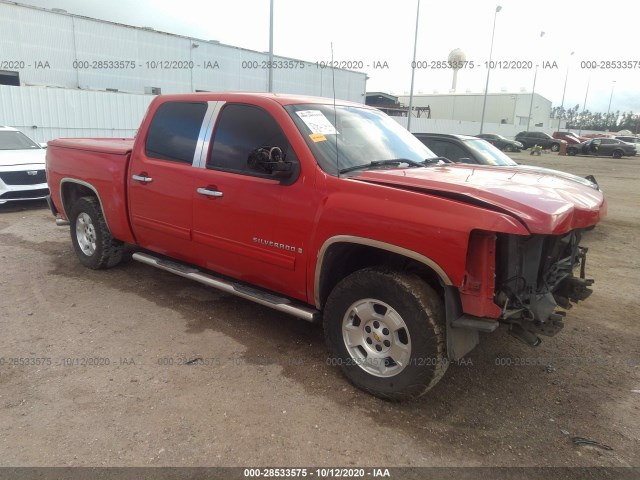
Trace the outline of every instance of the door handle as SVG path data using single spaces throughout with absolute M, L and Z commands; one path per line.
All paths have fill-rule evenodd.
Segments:
M 132 179 L 136 181 L 144 183 L 148 183 L 152 182 L 153 179 L 150 177 L 146 176 L 146 174 L 144 172 L 143 174 L 137 175 L 132 175 Z
M 215 190 L 212 190 L 207 187 L 200 187 L 202 188 L 197 188 L 197 193 L 207 196 L 219 198 L 219 197 L 223 197 L 223 192 Z

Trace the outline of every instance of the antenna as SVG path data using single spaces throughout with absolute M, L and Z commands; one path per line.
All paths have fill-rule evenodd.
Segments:
M 336 162 L 337 174 L 340 178 L 339 158 L 338 147 L 338 141 L 337 118 L 336 97 L 335 88 L 335 69 L 333 49 L 333 42 L 331 42 L 331 54 L 332 76 L 333 104 L 334 114 L 334 123 L 335 135 L 336 157 Z

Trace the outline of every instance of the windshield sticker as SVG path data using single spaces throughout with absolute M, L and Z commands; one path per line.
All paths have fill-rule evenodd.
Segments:
M 328 139 L 321 133 L 314 133 L 309 135 L 310 139 L 315 143 L 323 141 L 325 141 Z
M 325 135 L 330 134 L 339 134 L 334 127 L 321 111 L 317 110 L 307 110 L 305 111 L 297 111 L 296 113 L 304 122 L 309 128 L 313 134 L 321 134 Z

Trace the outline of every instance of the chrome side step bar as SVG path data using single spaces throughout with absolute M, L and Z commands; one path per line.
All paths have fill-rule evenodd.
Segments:
M 310 322 L 317 322 L 321 318 L 318 310 L 301 304 L 297 305 L 291 300 L 244 284 L 236 283 L 204 273 L 194 267 L 155 257 L 145 253 L 137 252 L 131 257 L 137 261 L 161 269 L 223 291 L 252 301 Z

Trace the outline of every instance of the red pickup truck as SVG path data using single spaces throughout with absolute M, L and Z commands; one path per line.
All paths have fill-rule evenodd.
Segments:
M 51 192 L 50 206 L 59 224 L 69 223 L 73 246 L 81 262 L 92 270 L 115 266 L 122 259 L 123 243 L 138 245 L 134 259 L 309 321 L 322 321 L 331 359 L 355 385 L 379 397 L 398 400 L 420 396 L 439 381 L 451 361 L 459 360 L 478 344 L 480 332 L 492 332 L 502 323 L 513 336 L 535 347 L 541 335 L 552 336 L 562 328 L 566 308 L 591 294 L 585 272 L 586 248 L 579 246 L 583 232 L 604 217 L 607 205 L 601 191 L 564 178 L 524 170 L 446 163 L 382 112 L 367 106 L 318 98 L 251 93 L 201 93 L 157 97 L 151 104 L 135 139 L 59 139 L 48 142 L 47 169 Z

